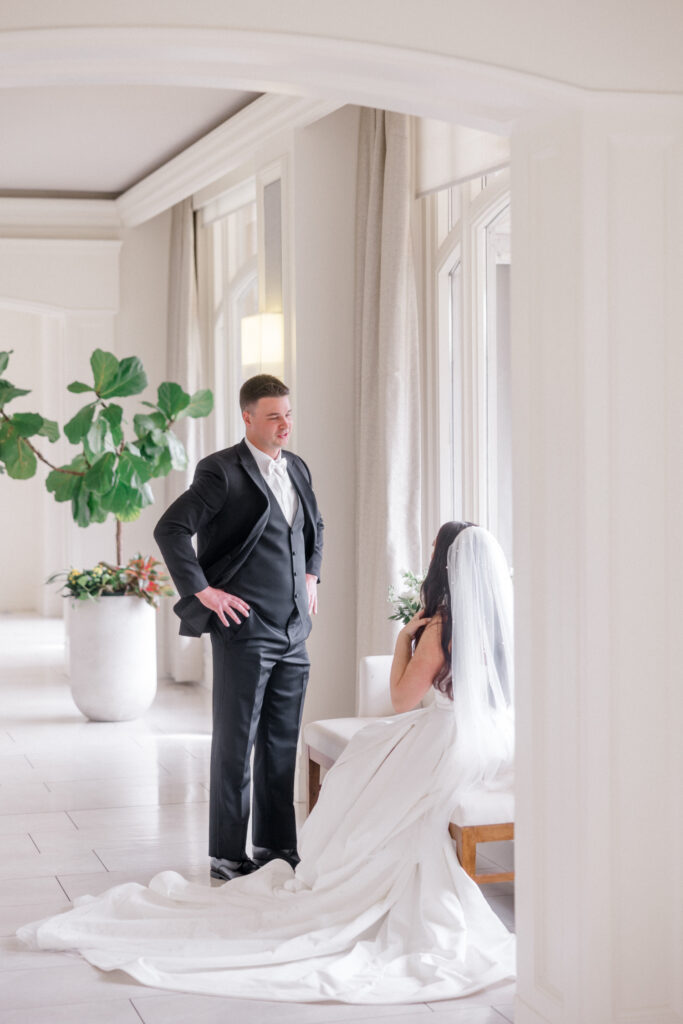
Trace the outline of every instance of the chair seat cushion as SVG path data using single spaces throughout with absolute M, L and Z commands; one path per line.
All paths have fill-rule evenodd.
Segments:
M 352 737 L 362 728 L 374 721 L 378 720 L 374 717 L 351 717 L 315 721 L 308 724 L 304 727 L 303 734 L 305 743 L 315 751 L 335 761 L 343 751 Z
M 451 822 L 462 827 L 510 823 L 514 822 L 514 796 L 511 790 L 494 791 L 481 789 L 477 789 L 465 794 L 454 809 L 450 817 Z

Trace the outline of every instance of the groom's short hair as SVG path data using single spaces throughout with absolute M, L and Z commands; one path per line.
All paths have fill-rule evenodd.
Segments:
M 239 399 L 241 412 L 255 404 L 260 399 L 266 397 L 281 397 L 289 394 L 289 388 L 277 378 L 268 374 L 258 374 L 245 381 L 240 388 Z

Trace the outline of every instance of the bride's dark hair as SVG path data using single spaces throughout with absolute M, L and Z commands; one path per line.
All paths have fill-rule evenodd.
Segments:
M 451 654 L 450 647 L 452 628 L 452 620 L 447 562 L 449 548 L 459 533 L 469 526 L 476 525 L 469 522 L 450 521 L 442 525 L 436 536 L 433 554 L 427 574 L 421 588 L 421 602 L 425 616 L 429 618 L 439 614 L 441 621 L 441 645 L 444 656 L 444 665 L 432 683 L 436 688 L 452 697 L 451 666 Z M 421 627 L 415 634 L 415 645 L 419 642 L 425 627 Z

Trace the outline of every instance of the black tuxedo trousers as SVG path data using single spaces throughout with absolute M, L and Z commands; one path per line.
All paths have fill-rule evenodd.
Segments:
M 213 660 L 213 731 L 211 757 L 209 856 L 237 860 L 244 859 L 250 810 L 251 752 L 254 748 L 252 827 L 253 845 L 279 850 L 296 849 L 297 841 L 293 802 L 296 749 L 309 670 L 309 661 L 304 640 L 291 642 L 291 634 L 269 629 L 270 635 L 236 640 L 215 616 L 211 628 Z M 257 617 L 253 609 L 249 618 Z

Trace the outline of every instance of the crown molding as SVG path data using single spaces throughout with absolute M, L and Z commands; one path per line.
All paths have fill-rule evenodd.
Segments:
M 295 96 L 286 96 L 269 94 L 259 98 L 174 158 L 123 193 L 115 202 L 121 223 L 126 227 L 133 227 L 146 221 L 224 176 L 250 159 L 256 149 L 276 133 L 293 130 L 307 126 L 339 108 L 340 104 L 334 101 Z
M 5 236 L 45 237 L 46 233 L 61 238 L 65 235 L 117 238 L 121 227 L 120 217 L 114 200 L 54 198 L 0 197 L 0 232 Z

